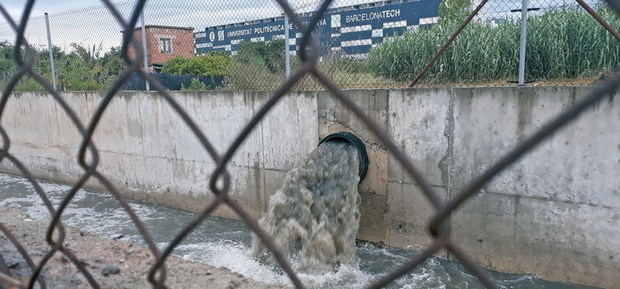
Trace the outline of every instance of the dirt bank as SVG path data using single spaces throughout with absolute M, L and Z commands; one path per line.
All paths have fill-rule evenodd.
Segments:
M 148 249 L 130 244 L 117 240 L 110 240 L 86 233 L 74 228 L 66 227 L 67 234 L 66 243 L 84 264 L 102 288 L 152 288 L 146 279 L 146 275 L 154 260 Z M 283 288 L 278 286 L 269 285 L 250 279 L 226 269 L 188 261 L 172 256 L 167 261 L 168 274 L 166 285 L 171 288 Z M 47 222 L 30 219 L 25 213 L 16 209 L 0 208 L 0 220 L 19 240 L 34 260 L 36 264 L 49 248 L 44 239 Z M 80 275 L 74 265 L 66 260 L 61 254 L 57 253 L 44 269 L 44 277 L 48 288 L 91 288 L 85 279 Z M 26 279 L 29 275 L 30 271 L 27 265 L 6 237 L 0 233 L 0 253 L 12 271 L 13 276 Z

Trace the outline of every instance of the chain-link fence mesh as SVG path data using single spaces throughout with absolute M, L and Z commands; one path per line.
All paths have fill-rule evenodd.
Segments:
M 106 0 L 102 0 L 106 8 L 90 10 L 109 15 L 113 23 L 106 24 L 109 36 L 122 32 L 122 45 L 117 51 L 124 58 L 119 75 L 102 84 L 105 92 L 98 107 L 86 124 L 82 123 L 75 112 L 65 101 L 58 90 L 54 89 L 45 70 L 36 64 L 43 53 L 37 53 L 37 37 L 30 38 L 28 28 L 39 23 L 40 19 L 29 20 L 34 0 L 28 0 L 24 7 L 23 17 L 15 22 L 4 6 L 0 3 L 0 11 L 15 36 L 6 55 L 14 57 L 8 62 L 12 66 L 0 100 L 0 118 L 15 89 L 25 81 L 30 81 L 51 95 L 82 137 L 78 152 L 78 160 L 83 172 L 58 207 L 54 207 L 37 181 L 30 172 L 11 151 L 10 137 L 0 124 L 2 143 L 0 159 L 15 166 L 32 185 L 52 216 L 46 240 L 50 247 L 46 254 L 35 263 L 16 237 L 0 223 L 0 228 L 27 262 L 32 271 L 31 277 L 26 285 L 13 277 L 0 257 L 0 284 L 10 288 L 33 288 L 37 282 L 44 288 L 44 282 L 41 273 L 52 256 L 61 253 L 76 266 L 92 288 L 100 287 L 90 273 L 64 242 L 65 234 L 60 218 L 78 191 L 90 179 L 96 179 L 113 195 L 130 217 L 147 244 L 155 259 L 147 277 L 153 288 L 164 288 L 166 276 L 166 259 L 185 237 L 212 212 L 220 206 L 227 206 L 238 215 L 269 249 L 295 288 L 304 288 L 297 275 L 270 238 L 241 206 L 229 197 L 231 181 L 227 166 L 244 141 L 262 119 L 290 89 L 312 83 L 325 89 L 363 122 L 371 133 L 375 135 L 416 183 L 432 205 L 436 213 L 428 226 L 432 240 L 431 245 L 390 273 L 371 283 L 367 288 L 379 288 L 393 281 L 431 257 L 440 250 L 446 250 L 457 259 L 488 288 L 499 288 L 463 251 L 452 238 L 448 219 L 455 210 L 498 174 L 564 126 L 617 90 L 620 85 L 620 73 L 616 73 L 593 88 L 589 94 L 561 113 L 482 173 L 453 198 L 444 202 L 421 174 L 387 134 L 338 87 L 343 83 L 334 75 L 335 68 L 325 66 L 326 56 L 322 56 L 321 36 L 311 33 L 319 29 L 332 1 L 325 0 L 308 9 L 313 12 L 311 16 L 296 13 L 295 7 L 284 0 L 277 0 L 278 5 L 286 14 L 290 22 L 298 28 L 297 53 L 299 64 L 293 66 L 291 75 L 273 91 L 269 98 L 237 135 L 231 144 L 222 155 L 212 146 L 209 139 L 162 84 L 142 69 L 142 52 L 140 41 L 132 38 L 146 1 L 116 5 Z M 210 177 L 210 190 L 217 197 L 181 229 L 172 241 L 161 251 L 138 216 L 126 200 L 98 169 L 99 155 L 92 137 L 108 105 L 132 74 L 137 74 L 151 85 L 190 129 L 217 165 Z M 431 32 L 441 19 L 427 19 L 432 27 L 412 29 Z M 77 17 L 67 17 L 68 25 L 78 25 Z M 158 49 L 166 50 L 166 44 L 160 40 Z M 610 40 L 610 45 L 603 45 L 604 50 L 617 45 Z M 619 3 L 613 0 L 614 9 L 620 11 Z M 101 40 L 107 36 L 102 34 L 93 36 Z M 72 48 L 76 51 L 65 52 L 78 54 L 79 48 Z M 248 11 L 248 16 L 260 12 Z M 453 53 L 448 58 L 461 57 Z M 164 33 L 163 39 L 173 38 Z M 443 69 L 439 62 L 439 76 Z M 70 73 L 59 70 L 59 75 Z M 472 51 L 478 47 L 465 47 Z M 59 89 L 72 89 L 61 85 Z M 468 58 L 478 55 L 469 53 Z M 475 33 L 477 39 L 481 38 L 479 33 Z
M 320 45 L 319 68 L 343 88 L 389 88 L 419 86 L 588 85 L 610 73 L 620 64 L 620 19 L 600 0 L 341 0 L 334 2 L 321 18 L 315 33 Z M 146 40 L 139 45 L 145 51 L 148 70 L 169 75 L 185 75 L 184 80 L 161 81 L 170 89 L 196 89 L 272 90 L 282 83 L 288 71 L 293 71 L 301 66 L 298 50 L 301 38 L 300 29 L 284 17 L 283 10 L 273 1 L 184 1 L 154 0 L 147 3 L 133 35 L 141 40 L 143 32 Z M 50 41 L 54 56 L 57 85 L 60 90 L 99 90 L 108 87 L 122 69 L 122 59 L 119 52 L 122 31 L 111 27 L 112 16 L 105 7 L 100 6 L 49 14 Z M 25 34 L 37 52 L 36 70 L 52 80 L 45 16 L 32 17 Z M 0 38 L 3 63 L 0 67 L 0 83 L 5 83 L 12 68 L 8 57 L 14 33 L 7 23 L 0 23 Z M 320 4 L 317 0 L 290 1 L 292 9 L 301 15 L 302 21 L 308 21 Z M 321 85 L 310 77 L 296 85 L 295 89 L 320 89 Z M 126 17 L 136 1 L 114 3 L 121 14 Z M 42 90 L 33 80 L 22 80 L 17 90 Z M 471 13 L 473 18 L 460 33 L 454 34 Z M 454 35 L 454 40 L 439 55 L 435 53 Z M 128 86 L 123 89 L 145 88 L 141 86 Z M 141 30 L 142 19 L 147 29 Z M 290 29 L 283 29 L 286 21 Z

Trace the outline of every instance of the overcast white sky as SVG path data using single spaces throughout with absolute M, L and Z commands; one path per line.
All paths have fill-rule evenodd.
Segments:
M 34 17 L 43 15 L 46 12 L 52 14 L 73 10 L 77 10 L 91 7 L 102 6 L 101 0 L 37 0 L 32 15 Z M 217 1 L 213 0 L 209 1 L 181 0 L 151 0 L 146 3 L 152 3 L 156 5 L 166 4 L 172 6 L 175 4 L 186 4 L 190 3 L 197 7 L 206 2 L 229 2 L 231 7 L 235 6 L 234 2 L 245 2 L 249 5 L 256 7 L 264 6 L 268 2 L 270 6 L 275 4 L 275 1 L 270 0 L 234 1 Z M 3 0 L 2 3 L 15 18 L 21 14 L 25 0 Z M 357 4 L 367 2 L 374 2 L 378 0 L 336 0 L 334 4 L 340 6 L 350 4 Z M 314 4 L 319 2 L 319 0 L 294 0 L 290 2 L 294 5 L 302 6 Z M 126 3 L 132 1 L 124 1 L 113 1 L 117 3 Z
M 100 0 L 40 0 L 35 3 L 33 12 L 33 16 L 41 15 L 45 12 L 54 13 L 68 10 L 79 9 L 87 7 L 100 5 Z M 14 18 L 21 14 L 25 1 L 23 0 L 3 0 L 2 3 L 8 10 Z
M 103 8 L 100 0 L 37 0 L 27 30 L 26 36 L 30 43 L 40 46 L 46 45 L 45 23 L 42 15 L 47 11 L 50 15 L 50 22 L 53 44 L 64 49 L 70 49 L 70 43 L 77 43 L 86 46 L 100 45 L 105 51 L 110 47 L 120 45 L 121 27 L 117 25 L 107 10 Z M 148 0 L 145 9 L 146 24 L 193 27 L 197 31 L 202 30 L 206 27 L 225 24 L 278 16 L 282 13 L 280 8 L 274 0 Z M 494 11 L 499 10 L 504 11 L 520 7 L 521 0 L 491 0 L 487 5 L 486 10 Z M 559 6 L 565 4 L 576 5 L 575 0 L 529 0 L 530 7 L 538 7 Z M 25 0 L 0 0 L 2 4 L 16 18 L 21 15 Z M 306 11 L 311 11 L 321 0 L 288 0 L 293 7 Z M 12 31 L 0 18 L 0 41 L 7 40 L 11 41 L 15 38 Z M 135 0 L 121 0 L 116 2 L 119 10 L 123 15 L 128 16 Z M 335 0 L 331 7 L 345 6 L 379 1 L 377 0 Z M 476 5 L 481 0 L 473 0 Z M 591 2 L 601 0 L 587 0 Z

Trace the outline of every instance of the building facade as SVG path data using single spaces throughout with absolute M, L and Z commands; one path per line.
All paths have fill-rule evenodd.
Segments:
M 321 45 L 321 55 L 336 52 L 355 57 L 365 57 L 370 50 L 380 44 L 388 41 L 408 30 L 415 30 L 438 21 L 438 8 L 441 0 L 393 0 L 336 8 L 327 11 L 320 21 L 315 31 Z M 195 43 L 195 54 L 200 55 L 215 51 L 227 51 L 233 55 L 237 53 L 243 41 L 267 41 L 285 38 L 284 17 L 271 18 L 206 28 L 205 30 L 194 33 Z M 294 25 L 289 24 L 289 51 L 294 54 L 301 39 L 301 33 Z M 308 21 L 313 14 L 307 13 L 302 15 L 302 20 Z
M 155 25 L 146 25 L 145 27 L 147 58 L 148 70 L 151 72 L 159 72 L 165 62 L 176 56 L 194 57 L 194 51 L 193 28 L 185 27 L 179 27 Z M 135 38 L 142 43 L 142 37 L 141 26 L 134 29 L 133 33 Z M 132 58 L 135 54 L 131 47 L 129 52 Z

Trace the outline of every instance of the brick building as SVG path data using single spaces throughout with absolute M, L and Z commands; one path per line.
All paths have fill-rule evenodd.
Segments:
M 179 27 L 155 25 L 146 25 L 145 29 L 147 53 L 148 70 L 152 72 L 160 71 L 164 63 L 175 56 L 180 55 L 186 57 L 194 57 L 194 47 L 193 28 L 187 27 Z M 141 27 L 134 28 L 134 36 L 142 45 L 142 38 Z M 133 49 L 129 48 L 129 53 L 132 58 L 135 55 Z

